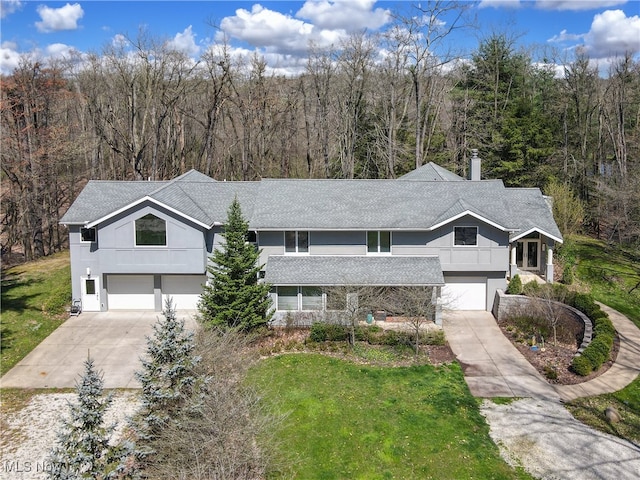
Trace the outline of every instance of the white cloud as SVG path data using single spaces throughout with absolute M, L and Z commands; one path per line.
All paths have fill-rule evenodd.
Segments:
M 49 45 L 45 48 L 45 52 L 46 58 L 51 59 L 59 59 L 68 58 L 72 55 L 78 51 L 73 47 L 65 44 L 59 43 L 54 43 Z
M 307 0 L 301 9 L 296 13 L 296 17 L 312 21 L 316 27 L 323 29 L 343 29 L 347 31 L 357 31 L 365 28 L 368 29 L 376 30 L 386 24 L 390 19 L 390 11 L 382 8 L 373 9 L 376 0 Z
M 117 33 L 113 38 L 112 37 L 111 43 L 114 48 L 123 48 L 129 44 L 129 42 L 125 35 Z
M 640 16 L 636 15 L 628 18 L 622 10 L 608 10 L 604 12 L 595 15 L 590 30 L 585 36 L 585 47 L 590 56 L 594 58 L 600 58 L 624 54 L 626 52 L 630 52 L 635 53 L 640 52 Z
M 555 35 L 546 41 L 556 43 L 572 42 L 580 40 L 584 38 L 586 34 L 574 34 L 568 33 L 566 29 L 563 29 L 559 34 Z
M 21 8 L 23 4 L 20 0 L 0 0 L 0 18 L 4 19 L 7 16 L 15 12 Z
M 64 30 L 74 30 L 78 28 L 78 21 L 83 17 L 84 12 L 80 4 L 76 3 L 72 5 L 68 3 L 64 6 L 59 8 L 51 8 L 44 5 L 37 6 L 37 11 L 43 21 L 35 22 L 35 24 L 39 32 L 47 33 Z
M 200 47 L 196 44 L 195 39 L 195 35 L 192 30 L 192 26 L 190 24 L 182 33 L 177 33 L 173 39 L 168 42 L 168 46 L 173 49 L 184 53 L 190 56 L 195 56 L 200 52 Z
M 0 44 L 0 73 L 4 75 L 8 75 L 12 73 L 15 68 L 17 68 L 20 62 L 21 55 L 18 51 L 17 44 L 13 42 L 5 41 Z
M 270 49 L 278 49 L 287 52 L 301 52 L 305 50 L 309 40 L 314 39 L 320 41 L 324 38 L 321 32 L 316 32 L 313 25 L 293 18 L 289 15 L 273 11 L 256 4 L 250 11 L 243 9 L 238 9 L 235 16 L 224 18 L 219 25 L 224 35 L 246 42 L 255 47 L 260 47 Z
M 520 8 L 521 4 L 520 0 L 481 0 L 478 6 L 480 8 Z
M 537 0 L 535 5 L 538 8 L 546 10 L 568 10 L 573 11 L 588 10 L 604 8 L 623 4 L 627 2 L 627 0 Z

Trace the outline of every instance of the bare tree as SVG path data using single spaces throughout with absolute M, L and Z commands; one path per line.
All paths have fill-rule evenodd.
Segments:
M 400 286 L 384 289 L 380 298 L 381 304 L 387 312 L 392 312 L 403 319 L 403 323 L 410 328 L 414 337 L 414 346 L 415 355 L 419 355 L 420 345 L 420 336 L 426 325 L 434 323 L 437 305 L 437 287 L 425 286 Z
M 403 17 L 398 15 L 398 20 L 405 34 L 403 47 L 408 52 L 410 65 L 408 71 L 413 86 L 415 145 L 415 169 L 422 165 L 429 150 L 429 145 L 436 125 L 435 121 L 443 105 L 444 97 L 444 84 L 441 80 L 442 67 L 454 60 L 456 56 L 446 44 L 446 40 L 453 31 L 468 27 L 465 14 L 472 5 L 467 2 L 436 0 L 428 0 L 413 7 L 417 11 Z

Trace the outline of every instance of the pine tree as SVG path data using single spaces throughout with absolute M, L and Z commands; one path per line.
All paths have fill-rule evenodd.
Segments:
M 200 300 L 199 309 L 205 323 L 214 326 L 237 329 L 246 332 L 267 324 L 271 314 L 271 299 L 269 295 L 270 285 L 258 281 L 258 274 L 262 267 L 257 263 L 260 253 L 253 245 L 247 242 L 248 224 L 243 217 L 240 205 L 236 197 L 229 208 L 224 236 L 225 242 L 220 249 L 216 249 L 211 258 L 212 263 L 208 270 L 212 278 L 211 284 L 205 286 Z
M 136 377 L 142 385 L 141 408 L 138 419 L 134 423 L 134 427 L 141 441 L 150 441 L 170 422 L 171 418 L 195 396 L 203 393 L 203 389 L 206 381 L 194 371 L 200 360 L 194 353 L 195 346 L 193 332 L 185 331 L 183 320 L 178 320 L 172 298 L 167 298 L 163 312 L 164 320 L 159 319 L 153 327 L 154 335 L 147 338 L 147 358 L 141 358 L 142 369 L 136 372 Z M 189 404 L 197 405 L 197 401 Z
M 89 356 L 85 362 L 85 371 L 80 381 L 76 383 L 77 403 L 70 403 L 70 417 L 63 420 L 62 426 L 57 435 L 57 443 L 51 451 L 49 459 L 52 465 L 49 475 L 54 479 L 93 479 L 126 478 L 126 461 L 134 450 L 130 443 L 114 446 L 109 443 L 116 425 L 104 426 L 104 416 L 112 401 L 112 394 L 103 396 L 103 376 L 95 370 L 93 361 Z

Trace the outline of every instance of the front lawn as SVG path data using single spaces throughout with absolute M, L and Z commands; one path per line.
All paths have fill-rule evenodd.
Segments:
M 289 354 L 269 358 L 260 363 L 250 374 L 250 381 L 262 391 L 268 403 L 280 413 L 288 414 L 275 438 L 280 440 L 277 446 L 281 468 L 271 473 L 270 478 L 340 479 L 453 479 L 470 478 L 498 479 L 531 478 L 524 472 L 513 470 L 501 459 L 497 448 L 489 436 L 489 429 L 475 399 L 470 395 L 458 363 L 437 367 L 427 365 L 408 367 L 372 367 L 315 354 Z
M 65 311 L 71 299 L 69 251 L 65 251 L 40 260 L 13 267 L 2 271 L 2 282 L 1 303 L 2 307 L 1 332 L 0 376 L 7 372 L 61 324 L 68 316 Z

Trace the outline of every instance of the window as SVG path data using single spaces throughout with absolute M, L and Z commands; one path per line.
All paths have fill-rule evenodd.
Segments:
M 477 245 L 477 239 L 478 227 L 454 227 L 454 245 L 459 246 L 473 246 Z
M 391 249 L 391 233 L 388 231 L 368 231 L 367 234 L 367 253 L 390 253 Z
M 135 221 L 135 240 L 137 246 L 166 246 L 166 221 L 152 214 L 148 214 Z
M 302 301 L 302 305 L 301 303 L 302 310 L 322 310 L 322 291 L 317 287 L 301 287 Z
M 96 242 L 96 229 L 94 228 L 81 228 L 80 231 L 81 237 L 81 241 L 84 242 Z
M 309 253 L 309 232 L 305 231 L 288 231 L 284 233 L 285 237 L 285 253 Z
M 277 310 L 298 310 L 298 287 L 285 286 L 281 286 L 277 288 Z
M 281 286 L 277 288 L 278 299 L 277 302 L 277 310 L 322 310 L 323 304 L 323 298 L 322 291 L 319 287 L 307 286 L 300 287 L 294 286 Z

